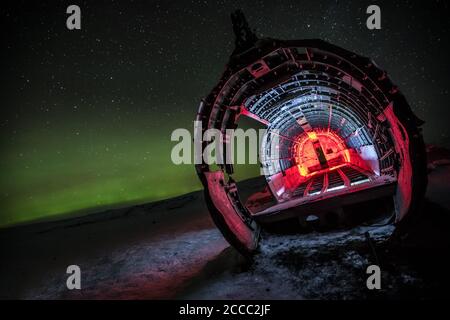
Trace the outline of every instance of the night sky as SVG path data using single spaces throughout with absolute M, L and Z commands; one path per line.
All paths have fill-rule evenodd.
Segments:
M 75 1 L 15 1 L 2 6 L 1 134 L 0 226 L 83 210 L 94 211 L 100 207 L 139 203 L 172 197 L 201 188 L 192 165 L 176 166 L 170 162 L 170 151 L 174 144 L 169 138 L 173 129 L 183 127 L 191 130 L 199 102 L 217 82 L 234 44 L 229 13 L 240 7 L 258 35 L 284 39 L 319 38 L 374 59 L 390 76 L 406 96 L 415 113 L 425 121 L 424 135 L 427 142 L 450 147 L 450 98 L 449 94 L 450 66 L 449 58 L 450 8 L 448 1 L 329 1 L 309 0 L 279 1 Z M 379 4 L 382 14 L 382 30 L 369 31 L 366 27 L 366 7 L 371 4 Z M 66 28 L 66 9 L 71 3 L 81 7 L 82 30 L 70 31 Z

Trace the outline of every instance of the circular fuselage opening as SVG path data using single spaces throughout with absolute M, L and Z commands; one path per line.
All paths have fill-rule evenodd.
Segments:
M 371 60 L 318 40 L 281 41 L 260 39 L 253 48 L 232 57 L 219 83 L 200 106 L 196 120 L 202 123 L 202 134 L 209 129 L 216 129 L 224 134 L 223 145 L 229 144 L 232 140 L 227 130 L 236 128 L 242 118 L 249 118 L 265 127 L 266 131 L 259 143 L 259 163 L 264 187 L 243 197 L 235 180 L 235 165 L 228 163 L 212 166 L 204 162 L 195 166 L 205 188 L 205 198 L 214 220 L 228 240 L 242 251 L 252 251 L 257 244 L 258 223 L 271 223 L 296 217 L 320 216 L 320 212 L 329 216 L 356 205 L 391 198 L 397 223 L 417 208 L 426 186 L 426 171 L 424 146 L 420 130 L 421 121 L 415 117 L 403 96 L 391 82 L 384 71 L 378 68 Z M 202 152 L 209 144 L 203 143 Z

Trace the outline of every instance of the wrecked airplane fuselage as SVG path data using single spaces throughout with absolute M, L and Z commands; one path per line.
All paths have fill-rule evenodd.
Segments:
M 226 129 L 235 128 L 240 117 L 249 117 L 262 123 L 268 129 L 258 155 L 266 185 L 265 193 L 253 194 L 245 203 L 241 202 L 237 185 L 233 179 L 233 165 L 226 164 L 213 167 L 204 162 L 195 166 L 204 187 L 206 201 L 213 219 L 228 241 L 243 253 L 251 253 L 257 248 L 260 224 L 333 210 L 356 203 L 391 199 L 395 217 L 392 221 L 398 223 L 414 212 L 423 196 L 426 185 L 426 167 L 425 150 L 420 128 L 422 122 L 414 115 L 405 98 L 382 70 L 371 60 L 321 40 L 291 40 L 257 39 L 240 13 L 233 15 L 234 29 L 237 37 L 235 49 L 218 84 L 201 103 L 196 120 L 202 122 L 202 131 L 212 128 L 218 129 L 226 135 Z M 230 139 L 224 139 L 223 144 L 230 143 Z

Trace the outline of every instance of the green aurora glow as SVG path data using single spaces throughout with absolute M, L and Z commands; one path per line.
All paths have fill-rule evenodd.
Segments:
M 102 125 L 98 123 L 86 124 L 91 128 L 103 128 L 102 130 L 88 129 L 77 131 L 81 121 L 72 119 L 70 124 L 60 125 L 44 133 L 40 130 L 27 130 L 17 139 L 18 143 L 10 146 L 0 162 L 0 168 L 4 175 L 0 185 L 3 212 L 0 216 L 0 227 L 43 218 L 52 218 L 71 213 L 77 214 L 93 212 L 106 208 L 117 207 L 165 199 L 197 190 L 202 188 L 193 165 L 174 165 L 170 158 L 172 147 L 177 143 L 170 141 L 170 135 L 173 129 L 183 127 L 192 130 L 191 126 L 192 122 L 173 119 L 155 119 L 155 115 L 147 118 L 133 116 L 128 119 L 126 125 L 115 124 L 111 118 Z M 257 166 L 240 166 L 235 177 L 238 181 L 258 174 Z M 169 122 L 173 125 L 158 127 L 160 123 Z

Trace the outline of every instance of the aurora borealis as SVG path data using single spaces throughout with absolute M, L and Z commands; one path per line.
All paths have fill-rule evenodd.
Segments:
M 1 80 L 2 84 L 1 135 L 0 227 L 77 212 L 93 212 L 100 208 L 165 199 L 200 189 L 193 165 L 174 166 L 170 161 L 170 152 L 174 144 L 170 139 L 171 130 L 182 127 L 192 130 L 194 117 L 200 100 L 217 81 L 233 47 L 233 35 L 228 13 L 242 7 L 250 23 L 260 36 L 271 36 L 279 38 L 320 38 L 372 58 L 387 71 L 406 96 L 415 113 L 426 121 L 424 136 L 427 142 L 448 146 L 450 133 L 448 122 L 450 100 L 449 93 L 450 64 L 448 59 L 449 5 L 441 0 L 415 4 L 411 1 L 380 4 L 382 11 L 382 30 L 368 31 L 365 26 L 365 9 L 370 2 L 310 1 L 295 0 L 283 2 L 257 1 L 183 1 L 178 3 L 165 1 L 77 1 L 82 13 L 82 30 L 70 31 L 65 28 L 67 2 L 36 3 L 29 1 L 20 1 L 2 10 L 5 23 Z M 247 170 L 242 177 L 252 173 Z

